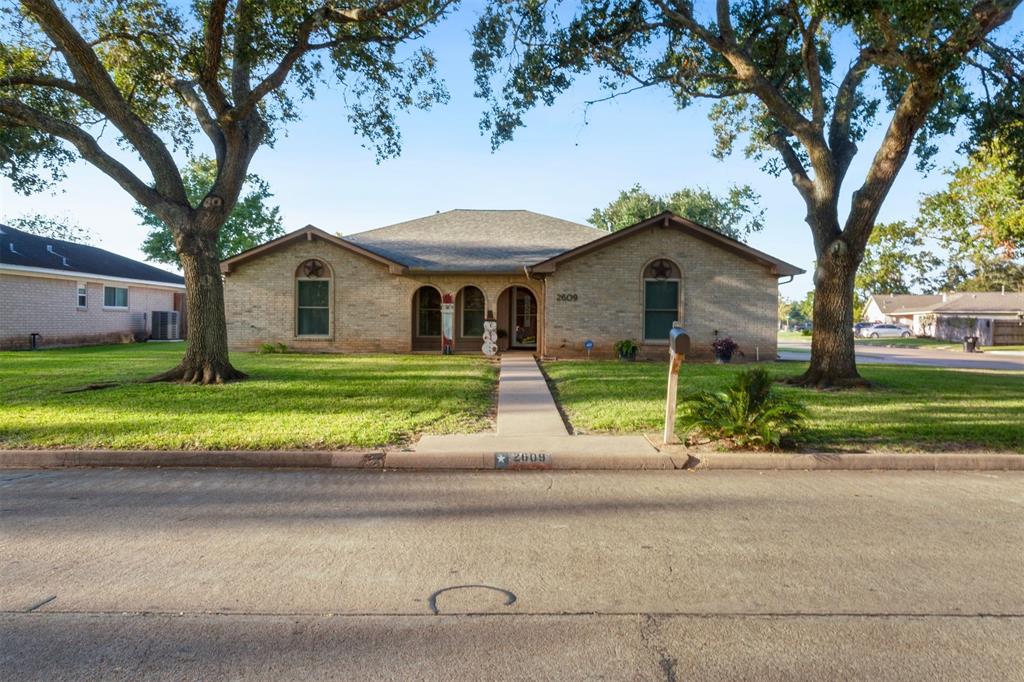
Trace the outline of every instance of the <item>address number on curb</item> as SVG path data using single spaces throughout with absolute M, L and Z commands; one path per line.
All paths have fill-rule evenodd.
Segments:
M 551 468 L 553 456 L 549 453 L 517 452 L 500 452 L 495 454 L 495 469 L 540 469 Z

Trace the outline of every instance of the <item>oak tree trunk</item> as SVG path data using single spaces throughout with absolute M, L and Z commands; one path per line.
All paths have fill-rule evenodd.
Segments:
M 819 260 L 815 275 L 812 345 L 810 365 L 804 374 L 791 380 L 794 384 L 819 388 L 868 386 L 867 382 L 859 375 L 856 363 L 853 331 L 855 275 L 861 258 L 847 250 L 845 243 L 837 241 L 835 247 L 830 249 Z
M 223 288 L 217 244 L 217 231 L 203 230 L 189 227 L 176 232 L 176 242 L 184 276 L 188 301 L 188 325 L 186 353 L 180 364 L 167 372 L 151 377 L 148 381 L 177 381 L 200 384 L 217 384 L 244 379 L 246 375 L 233 367 L 229 361 Z

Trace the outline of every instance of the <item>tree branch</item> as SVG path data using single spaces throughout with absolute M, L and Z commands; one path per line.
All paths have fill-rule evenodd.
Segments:
M 213 0 L 208 11 L 206 24 L 204 32 L 203 53 L 204 57 L 202 68 L 199 75 L 199 84 L 218 117 L 229 109 L 230 105 L 220 84 L 218 78 L 221 65 L 224 25 L 228 0 Z
M 0 99 L 0 113 L 11 123 L 41 131 L 67 141 L 75 147 L 83 158 L 102 171 L 117 182 L 139 203 L 155 211 L 154 207 L 163 208 L 169 203 L 163 196 L 140 179 L 125 166 L 104 151 L 92 136 L 80 128 L 13 99 Z
M 205 104 L 195 90 L 194 83 L 186 80 L 176 80 L 171 84 L 174 89 L 193 113 L 202 129 L 213 144 L 218 165 L 223 162 L 226 151 L 226 142 L 223 132 L 218 126 Z
M 808 82 L 812 100 L 812 120 L 816 128 L 823 129 L 826 109 L 820 62 L 817 47 L 816 38 L 822 19 L 822 15 L 812 15 L 810 22 L 805 24 L 799 9 L 795 0 L 790 0 L 790 10 L 801 34 L 801 55 Z
M 871 65 L 862 53 L 853 63 L 837 89 L 829 130 L 829 144 L 836 162 L 838 180 L 842 181 L 857 151 L 857 147 L 850 135 L 853 113 L 857 102 L 857 92 Z
M 792 182 L 805 201 L 809 205 L 813 202 L 814 184 L 792 146 L 787 139 L 786 131 L 778 130 L 769 136 L 769 143 L 778 151 L 791 175 Z
M 27 8 L 62 55 L 75 77 L 76 83 L 88 93 L 85 97 L 96 109 L 110 120 L 133 146 L 148 166 L 160 193 L 176 202 L 188 203 L 176 163 L 161 139 L 134 113 L 94 51 L 70 22 L 53 0 L 22 0 L 22 4 Z

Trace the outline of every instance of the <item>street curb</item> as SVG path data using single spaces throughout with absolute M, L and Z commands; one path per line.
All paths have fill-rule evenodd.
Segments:
M 334 451 L 311 450 L 249 451 L 230 451 L 92 450 L 0 450 L 0 467 L 11 468 L 106 467 L 252 467 L 287 468 L 382 468 L 385 455 L 384 450 Z
M 0 468 L 126 467 L 297 468 L 386 469 L 419 470 L 496 470 L 493 452 L 419 453 L 399 450 L 387 451 L 382 449 L 341 451 L 317 450 L 245 451 L 67 450 L 27 450 L 0 450 Z M 762 453 L 754 452 L 688 453 L 677 448 L 646 455 L 628 455 L 549 452 L 548 462 L 511 465 L 507 469 L 586 470 L 858 470 L 943 471 L 1024 471 L 1024 454 L 994 453 L 799 453 Z
M 734 452 L 730 453 L 708 453 L 691 456 L 690 468 L 697 470 L 864 470 L 933 471 L 1024 471 L 1024 454 L 992 453 L 842 453 L 807 453 L 803 454 Z

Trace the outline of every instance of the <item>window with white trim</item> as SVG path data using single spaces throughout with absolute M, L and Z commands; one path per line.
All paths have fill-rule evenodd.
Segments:
M 679 319 L 679 301 L 680 273 L 678 268 L 673 262 L 666 259 L 658 259 L 649 264 L 644 271 L 644 332 L 643 337 L 645 341 L 663 341 L 668 339 L 673 323 Z
M 123 287 L 104 286 L 104 308 L 128 308 L 128 287 Z
M 296 324 L 297 336 L 329 336 L 331 319 L 330 310 L 330 271 L 324 263 L 316 259 L 310 259 L 301 264 L 297 273 L 296 296 L 297 319 Z
M 84 282 L 77 282 L 77 307 L 83 309 L 87 307 L 87 284 Z

